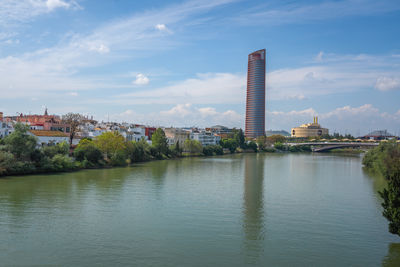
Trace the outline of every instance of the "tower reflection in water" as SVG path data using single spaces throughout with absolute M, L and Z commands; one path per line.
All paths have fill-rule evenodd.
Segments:
M 244 171 L 244 186 L 243 225 L 245 238 L 244 243 L 244 250 L 248 263 L 253 263 L 257 262 L 258 258 L 263 251 L 263 242 L 265 233 L 263 201 L 264 160 L 263 156 L 258 154 L 252 155 L 245 155 L 244 164 L 245 164 Z

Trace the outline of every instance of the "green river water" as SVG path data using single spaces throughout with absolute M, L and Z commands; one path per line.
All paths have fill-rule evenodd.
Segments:
M 368 175 L 363 169 L 360 156 L 323 154 L 240 154 L 230 156 L 159 161 L 138 164 L 133 167 L 82 171 L 77 172 L 46 175 L 35 175 L 0 179 L 0 266 L 16 265 L 89 266 L 93 265 L 110 266 L 321 266 L 400 266 L 400 238 L 387 232 L 387 221 L 381 215 L 380 199 L 377 191 L 384 187 L 383 179 Z

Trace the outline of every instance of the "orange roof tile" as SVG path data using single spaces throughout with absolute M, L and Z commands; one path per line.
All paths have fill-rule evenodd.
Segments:
M 58 137 L 68 137 L 69 135 L 65 133 L 60 131 L 56 131 L 40 130 L 30 130 L 30 132 L 36 136 L 41 136 Z

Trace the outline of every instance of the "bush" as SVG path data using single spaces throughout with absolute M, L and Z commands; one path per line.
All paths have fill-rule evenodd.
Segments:
M 54 171 L 65 171 L 72 170 L 76 167 L 72 158 L 66 155 L 56 154 L 51 160 L 51 165 L 52 163 L 51 170 Z
M 92 164 L 85 164 L 92 167 L 95 166 L 101 165 L 101 161 L 103 160 L 103 155 L 99 148 L 90 140 L 88 139 L 84 139 L 79 143 L 77 147 L 74 151 L 74 156 L 77 160 L 82 162 L 86 160 L 87 161 L 91 163 Z
M 143 139 L 139 140 L 141 141 L 135 142 L 135 141 L 127 143 L 127 149 L 128 157 L 130 158 L 131 162 L 141 162 L 150 160 L 152 157 L 151 148 L 149 144 Z M 155 152 L 154 150 L 154 154 L 156 154 Z
M 280 142 L 278 142 L 274 144 L 274 148 L 278 150 L 286 150 L 287 148 L 285 145 Z
M 111 165 L 114 166 L 126 166 L 127 164 L 127 159 L 125 154 L 124 151 L 118 150 L 120 151 L 117 151 L 111 156 L 110 161 Z
M 42 147 L 42 152 L 43 152 L 45 156 L 52 158 L 56 155 L 59 154 L 64 155 L 68 155 L 69 153 L 69 146 L 67 142 L 63 142 L 61 143 L 53 145 L 50 145 Z
M 258 150 L 258 148 L 256 142 L 252 141 L 250 141 L 247 145 L 248 148 L 254 150 L 252 151 L 257 152 Z
M 184 143 L 184 151 L 191 153 L 197 154 L 195 153 L 201 153 L 203 152 L 203 148 L 201 143 L 200 142 L 196 140 L 186 139 Z

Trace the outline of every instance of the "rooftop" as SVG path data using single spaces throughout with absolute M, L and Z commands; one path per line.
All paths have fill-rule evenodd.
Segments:
M 36 136 L 40 136 L 55 137 L 68 137 L 69 135 L 59 131 L 55 131 L 41 130 L 30 130 L 31 133 Z

